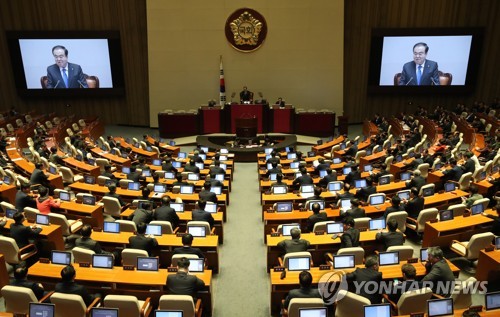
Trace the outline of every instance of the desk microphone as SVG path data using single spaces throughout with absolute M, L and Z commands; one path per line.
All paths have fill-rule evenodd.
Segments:
M 56 89 L 60 82 L 60 80 L 58 80 L 56 84 L 53 88 L 54 89 Z
M 407 81 L 406 87 L 413 79 L 413 78 L 412 76 L 408 82 Z
M 84 84 L 79 80 L 78 81 L 79 85 L 80 83 L 80 88 L 85 88 Z
M 431 77 L 432 84 L 433 83 L 436 87 L 438 85 L 435 81 L 433 77 Z

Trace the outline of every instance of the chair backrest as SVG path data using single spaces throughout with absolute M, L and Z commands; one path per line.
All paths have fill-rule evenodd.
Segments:
M 40 212 L 38 209 L 30 207 L 25 207 L 23 211 L 26 219 L 30 221 L 31 221 L 35 222 L 37 214 L 41 213 Z
M 174 254 L 173 256 L 172 254 L 171 265 L 172 267 L 176 267 L 177 265 L 178 260 L 184 257 L 188 259 L 198 259 L 199 257 L 195 254 Z
M 361 217 L 359 218 L 355 218 L 354 221 L 354 228 L 358 229 L 363 228 L 368 228 L 369 226 L 369 221 L 372 219 L 369 217 Z
M 326 232 L 327 228 L 327 224 L 329 223 L 333 223 L 335 221 L 320 221 L 322 222 L 317 222 L 315 223 L 313 228 L 313 232 L 322 231 Z
M 427 300 L 431 299 L 432 295 L 432 289 L 425 287 L 427 288 L 404 292 L 401 296 L 397 304 L 398 308 L 398 315 L 408 315 L 414 312 L 422 311 L 423 307 L 427 307 Z
M 482 165 L 480 168 L 476 168 L 474 171 L 472 178 L 475 179 L 473 180 L 477 182 L 481 181 L 479 179 L 481 175 L 481 174 L 484 170 L 484 168 Z
M 452 293 L 451 297 L 453 300 L 453 305 L 455 310 L 469 308 L 472 304 L 472 292 L 470 291 L 470 285 L 478 281 L 474 277 L 470 277 L 464 281 L 456 281 L 455 287 Z M 463 291 L 468 289 L 469 291 L 465 292 Z
M 123 250 L 121 254 L 122 260 L 122 265 L 127 265 L 136 266 L 137 264 L 137 257 L 146 257 L 148 256 L 148 252 L 144 250 L 139 249 L 125 248 Z
M 119 308 L 119 317 L 135 317 L 140 316 L 141 309 L 140 304 L 137 297 L 129 295 L 115 295 L 109 294 L 104 299 L 104 306 L 111 308 Z
M 361 247 L 351 247 L 347 248 L 340 248 L 337 253 L 337 255 L 354 255 L 355 257 L 355 265 L 362 265 L 364 260 L 365 254 L 365 250 Z
M 29 302 L 38 302 L 37 298 L 31 289 L 26 287 L 23 287 L 7 285 L 1 289 L 2 298 L 3 296 L 5 303 L 5 311 L 10 313 L 17 314 L 29 314 Z
M 137 228 L 136 223 L 130 220 L 116 220 L 116 222 L 120 224 L 120 231 L 131 232 L 136 232 L 137 230 Z
M 183 311 L 183 316 L 190 317 L 195 317 L 195 309 L 193 299 L 190 295 L 161 295 L 159 302 L 159 310 L 179 310 Z
M 78 122 L 79 126 L 81 127 L 85 127 L 86 125 L 85 121 L 83 119 L 79 119 Z
M 99 166 L 101 173 L 104 172 L 104 167 L 107 165 L 109 165 L 109 161 L 107 159 L 103 158 L 96 158 L 95 163 L 96 161 L 97 166 Z
M 424 164 L 419 164 L 417 168 L 421 173 L 421 176 L 425 178 L 427 178 L 428 174 L 428 172 L 430 165 L 427 163 L 422 163 Z
M 3 202 L 0 202 L 0 205 L 4 214 L 5 214 L 7 209 L 15 209 L 15 206 L 5 201 L 1 201 Z
M 205 228 L 206 235 L 210 235 L 209 234 L 211 230 L 210 225 L 208 222 L 204 221 L 191 221 L 187 222 L 187 224 L 188 229 L 191 226 L 204 226 Z
M 51 303 L 55 304 L 55 317 L 66 317 L 70 316 L 75 317 L 86 317 L 86 313 L 87 307 L 84 302 L 80 295 L 68 294 L 55 292 L 51 295 L 50 299 Z
M 424 185 L 420 188 L 419 195 L 420 197 L 423 194 L 424 190 L 431 188 L 435 189 L 435 184 L 433 183 Z
M 398 212 L 393 212 L 389 213 L 387 217 L 386 222 L 387 224 L 391 219 L 395 219 L 397 222 L 399 231 L 404 232 L 406 231 L 406 220 L 408 216 L 407 212 L 405 211 L 396 211 Z
M 470 172 L 466 173 L 464 173 L 461 177 L 459 181 L 459 189 L 462 190 L 468 190 L 469 188 L 472 177 L 472 173 Z
M 172 224 L 168 221 L 162 221 L 157 220 L 149 222 L 152 225 L 160 225 L 162 229 L 162 234 L 172 234 L 173 232 Z
M 359 165 L 360 159 L 360 158 L 365 157 L 367 153 L 365 150 L 361 150 L 356 153 L 355 158 L 356 163 L 358 163 Z
M 490 232 L 484 232 L 486 233 L 481 233 L 475 234 L 471 237 L 468 244 L 467 243 L 466 251 L 466 255 L 465 257 L 469 260 L 473 260 L 477 259 L 479 255 L 479 251 L 482 250 L 491 245 L 492 241 L 493 240 L 495 236 Z
M 105 176 L 100 175 L 99 177 L 98 175 L 96 182 L 98 185 L 103 186 L 105 185 L 107 180 L 110 180 L 110 178 Z
M 369 305 L 371 304 L 370 300 L 364 297 L 348 291 L 344 290 L 339 290 L 338 297 L 341 298 L 336 304 L 337 304 L 336 308 L 335 317 L 343 317 L 364 316 L 364 305 Z
M 385 163 L 387 167 L 386 170 L 386 171 L 390 171 L 390 166 L 392 163 L 394 159 L 394 156 L 390 155 L 392 156 L 388 156 L 385 160 Z
M 299 317 L 299 309 L 304 308 L 320 308 L 324 307 L 324 303 L 322 298 L 293 298 L 290 302 L 288 308 L 288 316 L 291 317 Z
M 15 130 L 12 124 L 11 123 L 7 123 L 6 126 L 7 130 L 12 133 L 12 132 L 16 131 Z
M 140 145 L 143 150 L 146 150 L 147 149 L 147 145 L 144 141 L 140 141 Z
M 448 208 L 448 210 L 453 210 L 453 215 L 454 217 L 461 216 L 463 215 L 466 209 L 466 205 L 464 204 L 457 204 L 453 205 L 450 205 Z
M 104 211 L 105 214 L 110 215 L 114 217 L 120 217 L 121 211 L 121 206 L 118 199 L 114 197 L 103 196 L 102 200 Z
M 69 136 L 73 136 L 73 131 L 69 128 L 67 128 L 66 131 Z
M 481 198 L 483 199 L 479 199 L 475 201 L 474 200 L 473 206 L 475 205 L 482 204 L 483 206 L 483 210 L 486 210 L 489 204 L 490 200 L 489 198 Z
M 17 127 L 21 128 L 19 127 L 23 127 L 23 125 L 24 125 L 22 120 L 20 119 L 16 119 L 16 122 L 15 120 Z
M 291 258 L 304 257 L 308 257 L 310 262 L 311 262 L 312 258 L 311 253 L 306 251 L 302 251 L 304 252 L 292 252 L 285 254 L 283 259 L 284 267 L 288 269 L 289 265 L 289 259 Z
M 412 246 L 406 246 L 402 245 L 404 246 L 391 246 L 387 248 L 387 252 L 394 251 L 398 251 L 399 253 L 399 260 L 402 261 L 407 261 L 407 259 L 412 258 L 413 258 L 413 251 L 414 251 Z
M 13 238 L 8 237 L 0 236 L 0 249 L 5 258 L 5 261 L 10 264 L 17 264 L 20 262 L 18 254 L 19 253 L 19 249 L 16 242 Z
M 63 236 L 68 236 L 71 234 L 70 231 L 70 225 L 67 219 L 64 215 L 56 213 L 49 213 L 49 221 L 51 224 L 55 224 L 60 226 L 62 231 Z
M 134 180 L 124 179 L 120 179 L 119 181 L 119 185 L 120 187 L 125 189 L 128 188 L 128 183 L 134 182 L 132 181 Z
M 74 182 L 74 176 L 70 168 L 64 166 L 60 166 L 59 169 L 62 175 L 63 181 L 63 182 L 72 183 Z
M 80 131 L 80 128 L 78 124 L 77 123 L 73 123 L 72 126 L 72 127 L 75 132 Z
M 417 226 L 416 231 L 419 232 L 423 232 L 425 227 L 425 223 L 433 219 L 437 219 L 438 212 L 438 208 L 426 208 L 428 209 L 423 209 L 419 214 L 417 220 Z
M 92 250 L 80 247 L 74 247 L 72 250 L 73 255 L 75 263 L 79 263 L 83 262 L 88 263 L 92 263 L 92 256 L 96 253 Z

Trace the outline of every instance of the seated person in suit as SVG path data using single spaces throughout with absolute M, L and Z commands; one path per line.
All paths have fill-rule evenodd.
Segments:
M 41 163 L 35 163 L 35 168 L 32 173 L 30 179 L 30 184 L 33 185 L 41 185 L 47 187 L 51 186 L 49 180 L 48 176 L 44 173 L 43 168 L 43 164 Z
M 181 173 L 177 173 L 176 176 L 176 181 L 171 185 L 176 186 L 190 185 L 191 184 L 184 180 L 183 181 L 183 177 Z
M 205 181 L 203 188 L 199 193 L 199 199 L 206 201 L 209 201 L 215 203 L 216 205 L 218 201 L 217 196 L 215 193 L 210 191 L 211 187 L 211 183 L 209 181 Z
M 28 269 L 28 268 L 24 266 L 20 266 L 15 269 L 14 274 L 14 278 L 10 280 L 10 285 L 13 286 L 24 287 L 32 290 L 37 299 L 40 300 L 44 295 L 44 288 L 42 284 L 40 283 L 33 282 L 27 279 Z
M 220 167 L 220 162 L 219 160 L 215 160 L 213 164 L 214 164 L 214 166 L 210 166 L 209 169 L 209 174 L 211 177 L 215 177 L 215 175 L 220 174 L 225 174 L 225 170 L 224 169 Z
M 266 177 L 270 177 L 270 174 L 279 174 L 283 171 L 281 169 L 276 162 L 272 162 L 274 163 L 271 163 L 271 169 L 268 169 L 266 173 Z
M 25 218 L 22 212 L 18 211 L 13 215 L 14 223 L 10 227 L 10 237 L 14 239 L 19 249 L 23 248 L 29 244 L 34 243 L 38 238 L 39 234 L 42 230 L 42 228 L 36 225 L 28 226 L 24 226 L 23 222 Z
M 137 171 L 136 170 L 137 167 L 134 165 L 133 164 L 130 168 L 130 172 L 127 176 L 127 179 L 131 180 L 134 182 L 142 182 L 146 180 L 146 179 L 142 174 L 141 172 Z
M 424 197 L 420 196 L 419 195 L 419 190 L 415 187 L 414 187 L 410 189 L 410 200 L 403 199 L 403 203 L 402 206 L 407 213 L 408 213 L 408 217 L 410 217 L 416 220 L 421 210 L 424 209 L 424 205 L 425 201 Z
M 344 156 L 349 156 L 354 157 L 358 151 L 358 147 L 357 142 L 352 142 L 352 144 L 349 148 L 345 150 Z
M 358 247 L 359 245 L 360 232 L 359 230 L 354 228 L 354 223 L 355 225 L 354 219 L 351 217 L 346 217 L 343 222 L 343 233 L 339 234 L 341 241 L 341 248 L 354 247 Z
M 480 200 L 478 199 L 483 199 L 483 197 L 482 195 L 478 193 L 478 189 L 477 185 L 473 184 L 471 184 L 469 188 L 470 193 L 470 197 L 469 198 L 461 197 L 462 201 L 467 207 L 467 208 L 471 208 L 475 201 Z
M 455 287 L 452 282 L 456 281 L 452 271 L 444 258 L 443 253 L 440 247 L 430 247 L 427 249 L 428 255 L 428 260 L 425 265 L 427 274 L 423 278 L 421 281 L 424 287 L 428 286 L 432 289 L 433 293 L 444 296 L 449 296 Z M 438 287 L 438 283 L 447 283 L 445 287 Z
M 305 167 L 301 167 L 300 170 L 301 176 L 297 177 L 293 182 L 292 184 L 294 187 L 295 188 L 300 188 L 300 186 L 305 185 L 310 185 L 314 184 L 312 177 L 310 175 L 309 176 Z
M 189 275 L 189 267 L 190 263 L 189 259 L 185 258 L 181 258 L 177 263 L 178 272 L 174 274 L 168 274 L 166 282 L 166 286 L 170 294 L 179 295 L 187 295 L 192 296 L 194 301 L 196 301 L 197 292 L 202 290 L 205 286 L 204 281 L 194 275 Z
M 356 268 L 356 270 L 350 273 L 346 274 L 346 278 L 348 282 L 353 282 L 358 284 L 356 285 L 361 285 L 361 283 L 365 283 L 365 287 L 361 287 L 356 293 L 370 300 L 371 304 L 377 304 L 381 303 L 382 295 L 378 292 L 373 293 L 372 291 L 374 287 L 372 284 L 370 287 L 366 286 L 374 282 L 378 284 L 382 281 L 382 274 L 379 270 L 378 257 L 375 255 L 370 255 L 365 260 L 365 268 Z
M 331 168 L 327 168 L 326 171 L 326 175 L 319 181 L 318 185 L 323 188 L 325 188 L 327 187 L 329 182 L 336 181 L 337 179 L 337 174 L 332 173 L 332 169 Z
M 148 200 L 148 202 L 143 202 L 142 204 L 142 208 L 137 208 L 128 218 L 128 220 L 132 220 L 137 226 L 142 223 L 143 223 L 147 224 L 153 220 L 153 215 L 154 213 L 151 208 L 151 204 Z
M 462 167 L 464 171 L 464 173 L 468 173 L 469 172 L 474 173 L 475 169 L 475 163 L 472 159 L 473 154 L 470 152 L 466 152 L 464 156 L 466 161 Z
M 143 135 L 143 137 L 142 141 L 145 142 L 146 146 L 149 147 L 154 146 L 152 145 L 155 145 L 150 142 L 149 141 L 148 135 Z
M 184 172 L 191 172 L 197 174 L 201 173 L 200 172 L 200 169 L 195 165 L 195 161 L 192 159 L 190 159 L 188 163 L 184 166 Z
M 146 169 L 150 169 L 149 165 L 147 165 L 144 157 L 140 157 L 138 160 L 138 164 L 136 165 L 136 169 L 140 169 L 142 170 Z
M 324 170 L 328 170 L 326 169 L 330 168 L 330 164 L 325 162 L 325 159 L 321 157 L 321 158 L 318 159 L 318 163 L 319 163 L 315 168 L 315 172 L 318 176 L 320 172 L 320 171 Z
M 67 264 L 61 271 L 61 281 L 55 285 L 55 292 L 69 294 L 80 295 L 87 306 L 89 306 L 95 299 L 100 297 L 99 293 L 93 295 L 88 293 L 87 288 L 79 284 L 75 283 L 76 272 L 73 266 Z
M 388 292 L 388 296 L 391 301 L 397 304 L 402 294 L 408 291 L 412 291 L 420 289 L 420 285 L 418 281 L 415 280 L 416 276 L 416 269 L 412 264 L 406 263 L 402 265 L 401 269 L 403 276 L 403 282 L 397 285 L 393 285 L 393 292 Z
M 224 189 L 224 185 L 223 182 L 220 181 L 215 178 L 215 176 L 213 177 L 209 176 L 211 175 L 206 175 L 205 180 L 209 182 L 210 182 L 211 187 L 213 186 L 218 187 L 222 187 L 220 188 Z
M 275 164 L 280 164 L 280 157 L 278 153 L 277 155 L 277 152 L 273 150 L 270 155 L 271 156 L 270 158 L 266 160 L 266 165 L 268 164 L 277 163 Z
M 291 290 L 288 294 L 285 300 L 284 304 L 284 308 L 287 309 L 291 300 L 294 298 L 322 298 L 317 287 L 311 287 L 313 279 L 311 273 L 307 271 L 302 271 L 299 275 L 299 280 L 300 288 Z
M 51 153 L 48 160 L 52 163 L 58 165 L 64 165 L 64 160 L 62 159 L 66 158 L 66 156 L 62 157 L 58 155 L 57 150 L 58 149 L 54 146 L 50 148 L 50 151 Z
M 204 163 L 204 161 L 202 157 L 200 157 L 200 151 L 197 149 L 193 151 L 193 156 L 189 157 L 196 163 Z
M 322 191 L 321 187 L 315 186 L 314 189 L 314 195 L 308 198 L 307 197 L 306 204 L 310 201 L 322 201 L 326 200 L 322 197 L 321 196 Z
M 135 249 L 139 249 L 147 251 L 150 257 L 152 250 L 158 246 L 158 242 L 155 237 L 150 236 L 146 236 L 145 234 L 147 227 L 147 223 L 141 223 L 137 225 L 137 234 L 133 236 L 129 237 L 129 247 Z
M 354 219 L 359 218 L 366 217 L 366 214 L 364 209 L 359 207 L 360 203 L 359 199 L 355 198 L 350 199 L 351 205 L 351 209 L 350 209 L 346 211 L 341 210 L 341 215 L 339 215 L 343 218 L 350 217 Z
M 101 176 L 104 176 L 110 178 L 112 180 L 116 180 L 116 178 L 114 174 L 112 172 L 112 166 L 108 164 L 106 166 L 105 164 L 104 170 L 101 174 Z
M 274 182 L 271 186 L 271 193 L 272 191 L 274 186 L 285 186 L 287 189 L 288 191 L 288 187 L 286 183 L 282 181 L 283 179 L 283 175 L 282 173 L 278 173 L 276 176 L 276 182 Z
M 116 192 L 117 188 L 116 185 L 110 185 L 109 184 L 108 189 L 110 191 L 103 196 L 117 198 L 119 203 L 120 203 L 120 206 L 125 206 L 126 204 L 122 199 Z
M 281 107 L 285 107 L 285 101 L 281 98 L 283 97 L 278 97 L 278 98 L 275 104 L 280 106 Z
M 338 192 L 334 192 L 337 198 L 337 200 L 344 199 L 349 199 L 354 198 L 354 194 L 351 193 L 350 190 L 351 187 L 349 183 L 344 182 L 343 191 L 342 193 Z
M 162 164 L 162 169 L 163 171 L 177 173 L 177 169 L 172 165 L 172 158 L 171 158 L 167 156 L 166 155 L 163 159 Z
M 385 163 L 381 163 L 380 166 L 379 171 L 375 173 L 374 173 L 370 171 L 370 177 L 372 178 L 373 182 L 377 183 L 379 182 L 379 178 L 382 176 L 390 174 L 390 172 L 385 169 L 387 169 L 387 165 Z
M 409 163 L 404 162 L 404 165 L 408 167 L 408 169 L 413 170 L 415 171 L 421 163 L 422 164 L 423 164 L 423 160 L 421 155 L 420 153 L 416 153 L 414 157 L 414 160 Z
M 353 187 L 355 184 L 355 180 L 358 180 L 362 178 L 361 175 L 361 174 L 358 170 L 358 169 L 357 165 L 353 165 L 351 168 L 351 172 L 348 173 L 348 175 L 346 175 L 345 180 L 344 182 L 349 184 Z
M 192 212 L 192 220 L 195 221 L 204 221 L 209 223 L 211 230 L 214 226 L 214 219 L 211 213 L 205 211 L 206 204 L 205 200 L 200 199 L 197 203 L 195 208 Z
M 384 246 L 384 250 L 387 250 L 388 247 L 393 246 L 400 246 L 404 244 L 404 236 L 402 232 L 397 231 L 398 227 L 398 223 L 397 223 L 396 219 L 390 219 L 390 220 L 387 224 L 387 225 L 389 232 L 383 232 L 381 229 L 376 235 L 376 241 L 381 242 Z
M 242 91 L 240 93 L 240 101 L 241 103 L 248 102 L 252 103 L 253 101 L 253 93 L 248 90 L 247 87 L 248 86 L 244 86 Z
M 371 194 L 375 194 L 377 191 L 375 186 L 373 186 L 373 181 L 371 177 L 367 177 L 366 180 L 366 185 L 368 186 L 358 189 L 355 195 L 356 198 L 363 202 L 367 202 L 368 198 Z
M 90 237 L 92 233 L 92 226 L 88 224 L 85 224 L 80 231 L 81 237 L 76 239 L 75 242 L 75 246 L 83 248 L 94 251 L 97 254 L 110 254 L 112 253 L 102 250 L 102 249 L 99 242 L 94 240 Z
M 279 242 L 277 246 L 282 249 L 282 253 L 283 255 L 288 253 L 297 252 L 307 251 L 310 245 L 310 241 L 303 239 L 301 239 L 301 233 L 300 229 L 296 228 L 292 228 L 290 232 L 291 236 L 291 239 L 287 239 Z
M 327 214 L 324 212 L 320 212 L 320 205 L 317 203 L 313 203 L 312 208 L 313 214 L 307 218 L 307 227 L 309 232 L 312 232 L 315 224 L 318 222 L 327 221 Z
M 36 208 L 37 206 L 35 199 L 34 200 L 32 196 L 30 196 L 30 185 L 23 182 L 21 182 L 21 186 L 20 190 L 17 191 L 15 198 L 15 206 L 17 210 L 22 211 L 23 211 L 25 207 L 27 207 Z
M 36 200 L 37 209 L 43 214 L 48 214 L 53 211 L 60 207 L 60 200 L 58 199 L 53 199 L 53 198 L 49 196 L 49 189 L 43 186 L 40 186 L 38 190 L 39 194 L 39 196 Z
M 444 171 L 443 172 L 443 180 L 444 182 L 449 181 L 453 181 L 458 182 L 460 179 L 463 173 L 463 171 L 461 167 L 457 165 L 457 163 L 456 159 L 452 158 L 449 161 L 451 168 Z
M 415 187 L 416 188 L 420 191 L 421 187 L 425 185 L 426 185 L 427 182 L 426 182 L 425 178 L 422 177 L 421 174 L 420 170 L 416 170 L 414 171 L 413 172 L 413 176 L 411 180 L 406 181 L 406 188 L 411 188 Z
M 179 221 L 179 217 L 174 209 L 170 207 L 170 200 L 171 200 L 169 196 L 163 196 L 161 200 L 161 206 L 157 208 L 156 209 L 153 216 L 154 220 L 165 221 L 169 221 L 174 231 L 177 226 L 178 228 Z
M 202 251 L 198 248 L 194 248 L 192 247 L 193 237 L 191 234 L 187 233 L 186 234 L 182 236 L 182 242 L 183 246 L 181 247 L 174 248 L 173 252 L 174 256 L 176 254 L 194 254 L 198 256 L 200 258 L 205 258 L 205 257 Z
M 401 204 L 401 200 L 399 196 L 398 195 L 394 195 L 391 199 L 391 203 L 392 205 L 385 210 L 383 217 L 385 219 L 387 219 L 387 217 L 391 212 L 404 211 L 404 208 L 399 204 Z

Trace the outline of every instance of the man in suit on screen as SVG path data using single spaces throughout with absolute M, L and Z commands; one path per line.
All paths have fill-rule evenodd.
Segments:
M 55 63 L 47 68 L 47 75 L 48 79 L 46 87 L 51 89 L 62 88 L 60 89 L 69 88 L 88 88 L 82 69 L 79 64 L 68 63 L 68 50 L 63 46 L 57 45 L 52 48 L 52 53 L 55 59 Z
M 419 86 L 440 85 L 438 71 L 438 63 L 427 59 L 426 58 L 429 48 L 426 43 L 420 42 L 414 45 L 413 50 L 413 61 L 404 64 L 399 81 L 399 85 L 404 86 Z

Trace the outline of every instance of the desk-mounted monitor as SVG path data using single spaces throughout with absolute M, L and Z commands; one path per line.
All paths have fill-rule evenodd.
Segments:
M 375 304 L 373 305 L 365 305 L 364 308 L 364 317 L 391 317 L 391 309 L 390 304 Z
M 293 204 L 290 200 L 290 202 L 278 202 L 275 204 L 275 208 L 276 212 L 292 212 L 293 208 Z
M 90 317 L 117 317 L 119 316 L 119 312 L 118 308 L 97 308 L 95 307 L 91 309 L 90 313 Z
M 138 271 L 158 271 L 159 267 L 159 258 L 155 257 L 137 257 L 137 265 L 136 267 Z
M 308 257 L 292 257 L 288 258 L 288 270 L 291 271 L 299 271 L 310 270 L 310 258 Z
M 44 317 L 54 317 L 55 315 L 55 304 L 44 303 L 40 303 L 32 302 L 33 303 L 29 303 L 29 316 L 34 316 L 39 317 L 37 316 Z
M 343 223 L 337 222 L 330 222 L 326 224 L 326 230 L 327 234 L 333 234 L 342 233 L 343 231 Z
M 353 255 L 335 255 L 337 256 L 333 256 L 333 268 L 336 269 L 354 268 L 355 266 L 355 256 Z
M 298 224 L 283 224 L 282 227 L 282 235 L 285 236 L 290 236 L 291 234 L 291 230 L 294 228 L 300 229 L 300 225 Z
M 400 174 L 400 177 L 401 181 L 405 181 L 410 179 L 411 177 L 411 173 L 409 172 L 404 172 Z
M 53 250 L 52 252 L 51 250 L 51 263 L 53 264 L 66 265 L 70 265 L 71 263 L 71 252 L 57 251 Z
M 380 252 L 379 255 L 379 265 L 381 266 L 394 265 L 399 264 L 399 252 L 397 251 L 393 252 Z
M 427 305 L 428 317 L 433 317 L 444 316 L 453 315 L 454 311 L 453 304 L 453 299 L 451 298 L 447 298 L 443 299 L 428 300 Z

